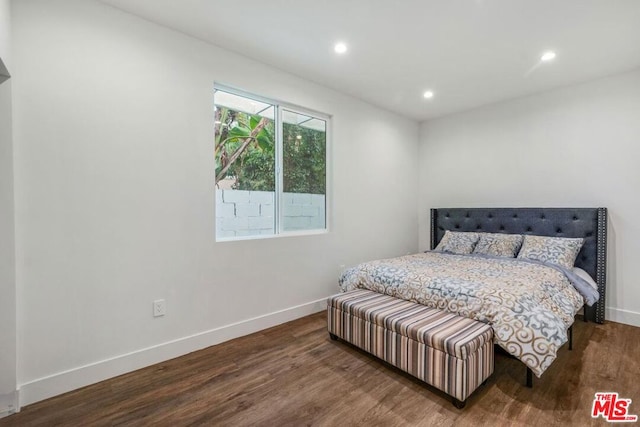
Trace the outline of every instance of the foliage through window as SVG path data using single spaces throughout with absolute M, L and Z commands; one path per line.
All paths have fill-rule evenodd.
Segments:
M 214 93 L 215 115 L 215 142 L 216 232 L 217 240 L 222 240 L 249 236 L 272 235 L 295 231 L 326 229 L 326 194 L 327 118 L 315 113 L 222 88 L 217 87 Z

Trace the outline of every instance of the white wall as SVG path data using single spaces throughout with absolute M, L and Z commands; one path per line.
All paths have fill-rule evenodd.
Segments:
M 400 255 L 417 250 L 417 182 L 418 124 L 336 92 L 126 14 L 92 0 L 22 0 L 13 4 L 14 46 L 14 122 L 17 283 L 18 291 L 18 380 L 23 404 L 298 316 L 323 309 L 325 297 L 336 292 L 339 267 L 374 258 Z M 333 115 L 329 234 L 301 237 L 215 243 L 212 87 L 215 81 Z M 151 301 L 166 298 L 168 315 L 153 319 Z
M 637 261 L 640 256 L 640 199 L 638 192 L 640 183 L 640 69 L 628 73 L 513 101 L 502 103 L 424 123 L 421 127 L 420 166 L 420 249 L 427 249 L 429 244 L 428 208 L 436 207 L 533 206 L 609 207 L 608 284 L 606 302 L 608 319 L 640 326 L 640 288 L 637 282 Z
M 15 270 L 14 219 L 13 171 L 12 120 L 11 104 L 12 100 L 11 79 L 0 84 L 0 323 L 2 333 L 0 347 L 0 418 L 16 409 L 16 303 Z M 0 57 L 8 68 L 10 64 L 10 37 L 11 33 L 10 4 L 9 0 L 0 0 Z
M 10 65 L 11 27 L 10 17 L 11 7 L 11 0 L 0 0 L 0 57 L 9 69 Z
M 16 389 L 16 301 L 15 268 L 14 223 L 13 181 L 13 159 L 11 133 L 11 85 L 10 80 L 0 84 L 0 326 L 1 333 L 0 356 L 0 416 L 6 410 Z

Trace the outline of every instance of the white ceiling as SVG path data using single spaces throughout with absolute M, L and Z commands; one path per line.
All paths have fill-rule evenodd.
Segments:
M 188 34 L 412 118 L 423 120 L 628 70 L 640 67 L 640 0 L 287 0 L 101 0 L 104 2 L 152 21 Z M 350 51 L 341 57 L 333 52 L 333 44 L 339 40 L 346 42 Z M 539 64 L 540 55 L 549 48 L 559 55 L 550 63 Z M 421 96 L 428 88 L 435 92 L 434 99 L 426 100 Z

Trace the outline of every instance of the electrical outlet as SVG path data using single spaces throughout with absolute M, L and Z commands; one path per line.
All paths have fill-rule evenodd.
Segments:
M 153 316 L 156 317 L 160 317 L 165 315 L 166 313 L 166 303 L 164 299 L 161 299 L 153 301 Z

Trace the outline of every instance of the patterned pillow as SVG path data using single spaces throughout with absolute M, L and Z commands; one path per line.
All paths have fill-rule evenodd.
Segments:
M 452 232 L 447 229 L 442 239 L 434 251 L 447 252 L 457 254 L 471 254 L 473 251 L 475 246 L 479 239 L 479 234 L 471 232 Z
M 490 233 L 480 233 L 480 238 L 473 252 L 473 253 L 515 258 L 523 242 L 523 236 L 516 234 Z
M 529 235 L 525 235 L 523 244 L 517 258 L 524 258 L 553 263 L 569 269 L 573 268 L 575 260 L 584 242 L 583 238 L 571 238 L 549 237 Z

